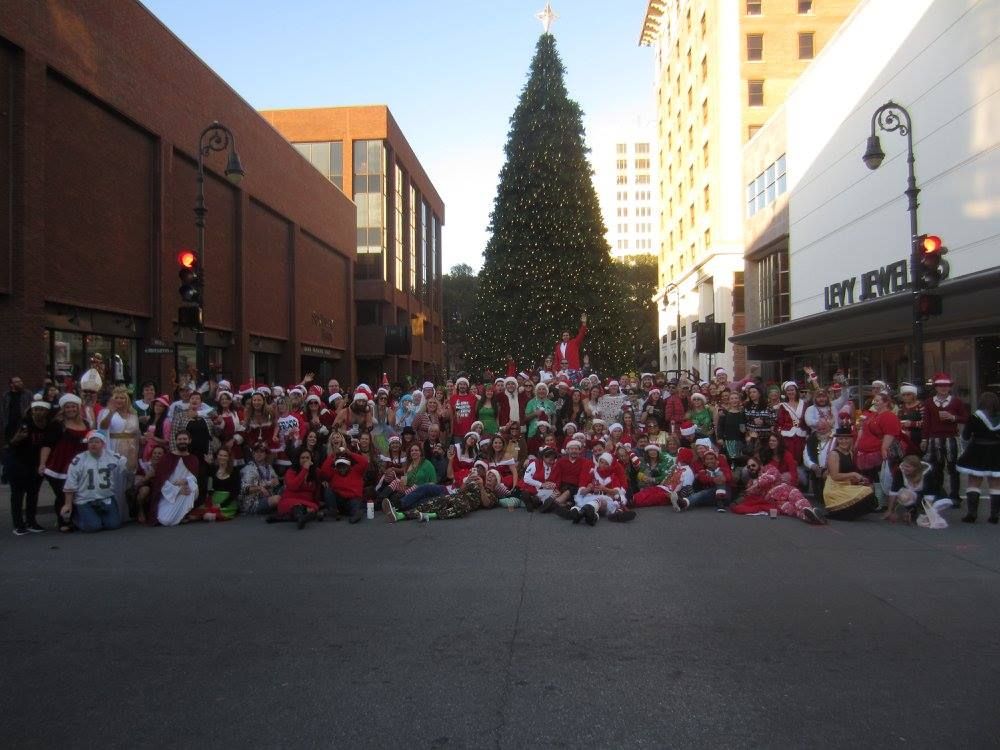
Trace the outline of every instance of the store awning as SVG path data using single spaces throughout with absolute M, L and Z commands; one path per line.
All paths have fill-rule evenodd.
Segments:
M 783 323 L 730 337 L 730 341 L 748 347 L 748 359 L 771 360 L 787 358 L 798 352 L 827 351 L 854 347 L 860 344 L 871 345 L 909 340 L 912 334 L 912 296 L 907 291 L 808 316 Z M 951 334 L 970 335 L 981 332 L 997 332 L 1000 328 L 1000 267 L 944 281 L 936 291 L 942 297 L 943 313 L 924 322 L 925 338 L 939 338 Z

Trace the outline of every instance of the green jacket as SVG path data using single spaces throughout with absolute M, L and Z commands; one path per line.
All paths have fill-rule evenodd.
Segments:
M 437 473 L 434 464 L 424 458 L 416 468 L 407 473 L 406 478 L 406 485 L 409 487 L 422 485 L 433 484 L 437 482 Z
M 554 429 L 555 425 L 555 405 L 553 401 L 545 399 L 532 398 L 527 404 L 525 410 L 525 414 L 530 416 L 527 433 L 527 437 L 534 437 L 537 432 L 537 420 L 536 413 L 539 409 L 543 409 L 548 417 L 547 420 Z

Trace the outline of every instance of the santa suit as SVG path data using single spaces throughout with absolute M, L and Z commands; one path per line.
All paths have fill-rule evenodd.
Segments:
M 580 349 L 588 329 L 585 323 L 582 323 L 576 337 L 570 339 L 568 342 L 558 341 L 555 346 L 554 352 L 555 356 L 553 361 L 560 364 L 564 359 L 568 361 L 568 365 L 571 370 L 578 370 L 581 368 Z
M 576 494 L 574 500 L 576 507 L 581 508 L 591 504 L 598 513 L 603 509 L 609 515 L 625 508 L 626 504 L 625 492 L 627 485 L 624 468 L 619 462 L 613 460 L 611 466 L 606 468 L 594 467 L 588 476 L 580 477 L 589 485 L 594 485 L 593 489 L 589 489 L 583 484 Z
M 516 391 L 514 394 L 509 394 L 505 389 L 496 399 L 498 407 L 498 424 L 502 427 L 506 425 L 515 418 L 519 423 L 524 424 L 525 408 L 529 399 L 527 396 Z
M 557 461 L 550 467 L 542 460 L 532 460 L 526 468 L 524 476 L 517 488 L 523 492 L 535 495 L 541 500 L 545 500 L 557 494 L 560 481 Z M 549 489 L 543 488 L 542 483 L 555 483 L 557 489 Z
M 517 461 L 511 459 L 491 462 L 489 466 L 491 470 L 496 470 L 500 476 L 501 481 L 508 490 L 512 490 L 515 485 L 513 471 Z
M 464 484 L 465 480 L 471 473 L 477 459 L 472 456 L 463 456 L 460 452 L 456 452 L 451 461 L 452 472 L 454 477 L 453 486 L 460 489 Z
M 776 421 L 776 427 L 783 438 L 786 447 L 797 463 L 801 463 L 803 450 L 808 433 L 804 419 L 806 403 L 800 399 L 794 406 L 787 402 L 781 402 L 778 407 Z
M 240 466 L 244 465 L 243 440 L 244 442 L 243 428 L 238 415 L 234 410 L 220 415 L 223 423 L 219 438 L 221 443 L 229 449 L 233 465 Z

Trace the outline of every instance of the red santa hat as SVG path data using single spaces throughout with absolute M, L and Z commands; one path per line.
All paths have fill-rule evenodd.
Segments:
M 430 389 L 434 389 L 435 387 L 433 383 L 429 381 L 425 381 L 422 386 L 422 390 Z
M 600 454 L 598 458 L 598 462 L 606 462 L 609 466 L 613 463 L 614 459 L 611 453 L 605 452 Z
M 316 385 L 309 386 L 308 392 L 310 395 L 314 395 L 319 397 L 323 397 L 323 390 L 320 386 Z
M 728 374 L 727 370 L 723 367 L 719 366 L 721 367 L 716 367 L 713 372 L 714 375 L 717 376 L 721 374 L 725 375 L 729 375 Z
M 782 393 L 790 388 L 798 389 L 798 385 L 795 381 L 789 380 L 783 382 L 782 387 Z
M 693 463 L 694 458 L 694 454 L 692 450 L 688 448 L 680 448 L 677 453 L 677 461 L 682 464 L 689 465 Z
M 644 451 L 648 452 L 653 451 L 659 454 L 662 450 L 660 445 L 656 443 L 650 443 L 645 446 Z
M 918 390 L 917 386 L 911 383 L 903 383 L 900 387 L 899 391 L 901 395 L 906 394 L 918 395 Z
M 227 389 L 223 389 L 218 391 L 216 395 L 217 400 L 221 398 L 224 395 L 228 396 L 231 400 L 234 397 L 231 391 Z
M 388 378 L 387 373 L 383 372 L 381 383 L 382 388 L 383 387 L 388 388 L 390 387 L 390 383 Z
M 355 401 L 363 400 L 368 401 L 372 401 L 372 392 L 369 386 L 363 383 L 358 385 L 354 392 L 353 399 Z
M 574 434 L 577 430 L 577 425 L 572 422 L 567 422 L 563 427 L 563 431 L 569 434 Z
M 68 393 L 60 397 L 57 405 L 61 408 L 67 404 L 72 403 L 78 405 L 82 405 L 82 400 L 76 394 Z M 169 400 L 166 405 L 169 407 Z
M 616 422 L 610 425 L 609 429 L 609 433 L 613 433 L 617 430 L 623 432 L 625 431 L 622 424 Z
M 681 422 L 679 426 L 679 430 L 682 436 L 687 437 L 694 435 L 696 430 L 695 425 L 691 422 L 686 420 Z
M 463 376 L 458 378 L 455 382 L 456 388 L 460 383 L 465 383 L 466 387 L 470 385 L 469 379 Z
M 224 391 L 231 391 L 232 387 L 230 381 L 226 380 L 227 379 L 223 379 L 218 381 L 218 389 Z
M 251 382 L 245 382 L 239 386 L 239 391 L 241 395 L 247 395 L 251 394 L 254 390 L 254 384 Z
M 937 386 L 939 385 L 943 385 L 950 386 L 954 384 L 948 373 L 943 372 L 939 372 L 934 375 L 933 380 L 933 385 Z
M 319 395 L 314 394 L 310 394 L 306 397 L 305 402 L 307 404 L 312 402 L 319 403 L 323 403 Z
M 703 394 L 699 392 L 695 392 L 690 395 L 690 400 L 694 400 L 698 399 L 703 403 L 707 403 L 707 397 Z

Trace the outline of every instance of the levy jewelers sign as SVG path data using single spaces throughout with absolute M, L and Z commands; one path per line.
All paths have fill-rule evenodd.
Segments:
M 901 260 L 896 262 L 829 285 L 824 288 L 824 297 L 825 309 L 829 310 L 910 290 L 908 260 Z M 949 269 L 946 261 L 942 261 L 943 278 L 947 278 Z

